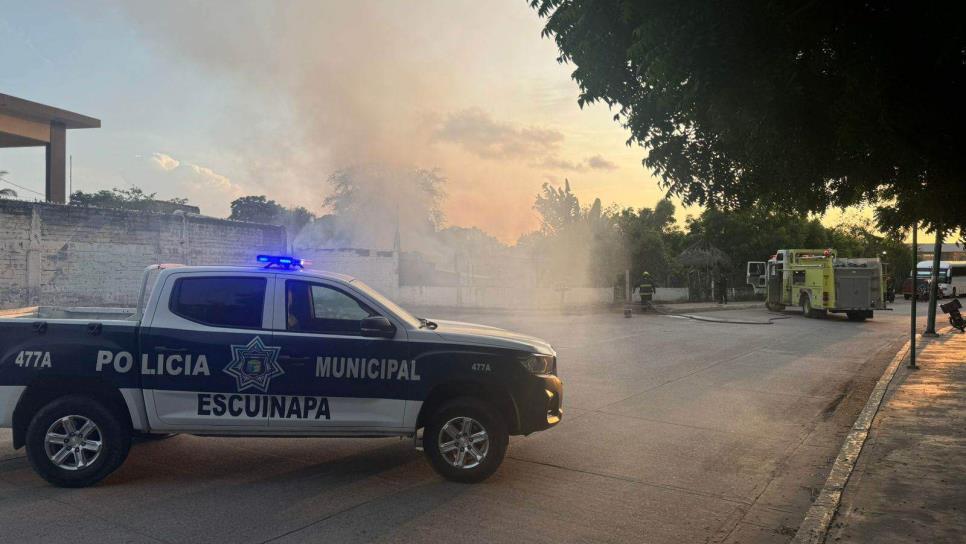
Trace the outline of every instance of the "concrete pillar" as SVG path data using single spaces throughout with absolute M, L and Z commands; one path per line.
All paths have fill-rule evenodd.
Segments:
M 36 207 L 31 208 L 31 219 L 26 252 L 26 289 L 25 306 L 34 306 L 40 304 L 43 248 L 42 239 L 41 219 Z
M 66 129 L 63 124 L 52 122 L 50 126 L 50 137 L 49 142 L 46 146 L 46 201 L 64 204 L 67 202 L 66 171 Z

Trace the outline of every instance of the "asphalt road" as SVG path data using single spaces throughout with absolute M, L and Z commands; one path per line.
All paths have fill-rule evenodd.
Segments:
M 53 488 L 33 474 L 21 451 L 10 450 L 8 430 L 0 430 L 0 541 L 143 542 L 608 542 L 787 542 L 793 535 L 867 395 L 908 330 L 908 303 L 898 302 L 896 312 L 881 312 L 871 322 L 853 323 L 837 317 L 815 321 L 793 313 L 769 325 L 722 324 L 658 315 L 624 317 L 616 313 L 581 314 L 436 312 L 432 317 L 468 320 L 506 327 L 547 338 L 557 347 L 565 386 L 563 423 L 549 431 L 512 439 L 508 457 L 499 471 L 482 485 L 459 485 L 439 479 L 409 441 L 394 439 L 263 439 L 179 437 L 136 445 L 122 468 L 95 488 L 71 490 Z M 763 320 L 770 316 L 763 309 L 700 314 L 712 318 Z

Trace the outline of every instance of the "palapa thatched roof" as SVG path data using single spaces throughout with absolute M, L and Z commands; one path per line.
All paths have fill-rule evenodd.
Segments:
M 730 258 L 722 251 L 706 241 L 699 241 L 686 249 L 679 255 L 677 259 L 680 264 L 686 267 L 721 268 L 727 268 L 731 266 Z

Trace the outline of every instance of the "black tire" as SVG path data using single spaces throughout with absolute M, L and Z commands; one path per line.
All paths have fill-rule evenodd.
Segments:
M 508 443 L 507 425 L 500 413 L 487 403 L 472 397 L 460 397 L 445 403 L 433 414 L 424 429 L 423 440 L 423 448 L 432 466 L 440 475 L 449 480 L 464 483 L 476 483 L 484 480 L 494 473 L 503 461 Z M 475 466 L 463 468 L 456 466 L 449 461 L 447 456 L 440 452 L 439 442 L 443 427 L 452 421 L 461 418 L 470 418 L 480 425 L 486 432 L 488 437 L 488 446 L 481 461 Z
M 95 399 L 78 395 L 72 395 L 55 399 L 43 407 L 35 414 L 27 428 L 26 439 L 26 449 L 27 457 L 35 472 L 50 483 L 62 487 L 86 487 L 97 483 L 118 468 L 127 457 L 131 443 L 131 430 L 128 422 L 109 406 Z M 60 421 L 68 416 L 75 416 L 79 419 L 71 424 L 76 428 L 76 423 L 85 419 L 91 421 L 96 428 L 88 437 L 100 444 L 100 448 L 86 466 L 70 470 L 57 465 L 48 455 L 47 434 L 49 430 L 68 430 Z M 78 464 L 76 454 L 69 454 L 64 463 Z M 85 449 L 84 455 L 89 455 Z
M 846 312 L 847 318 L 850 321 L 861 322 L 866 320 L 870 316 L 864 311 L 857 312 Z
M 966 332 L 966 322 L 961 318 L 957 319 L 953 316 L 949 316 L 949 322 L 952 327 L 958 329 L 962 332 Z

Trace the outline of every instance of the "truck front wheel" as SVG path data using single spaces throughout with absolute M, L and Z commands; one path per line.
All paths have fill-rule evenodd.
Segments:
M 86 487 L 99 482 L 122 464 L 130 450 L 131 432 L 129 426 L 114 410 L 93 398 L 72 395 L 55 399 L 40 409 L 34 416 L 28 426 L 26 436 L 26 450 L 28 459 L 34 470 L 43 478 L 54 485 L 62 487 Z
M 424 430 L 423 441 L 424 450 L 435 470 L 446 479 L 464 483 L 474 483 L 482 481 L 494 473 L 500 465 L 505 455 L 508 443 L 507 425 L 497 410 L 485 402 L 469 397 L 461 397 L 445 403 L 431 418 Z

